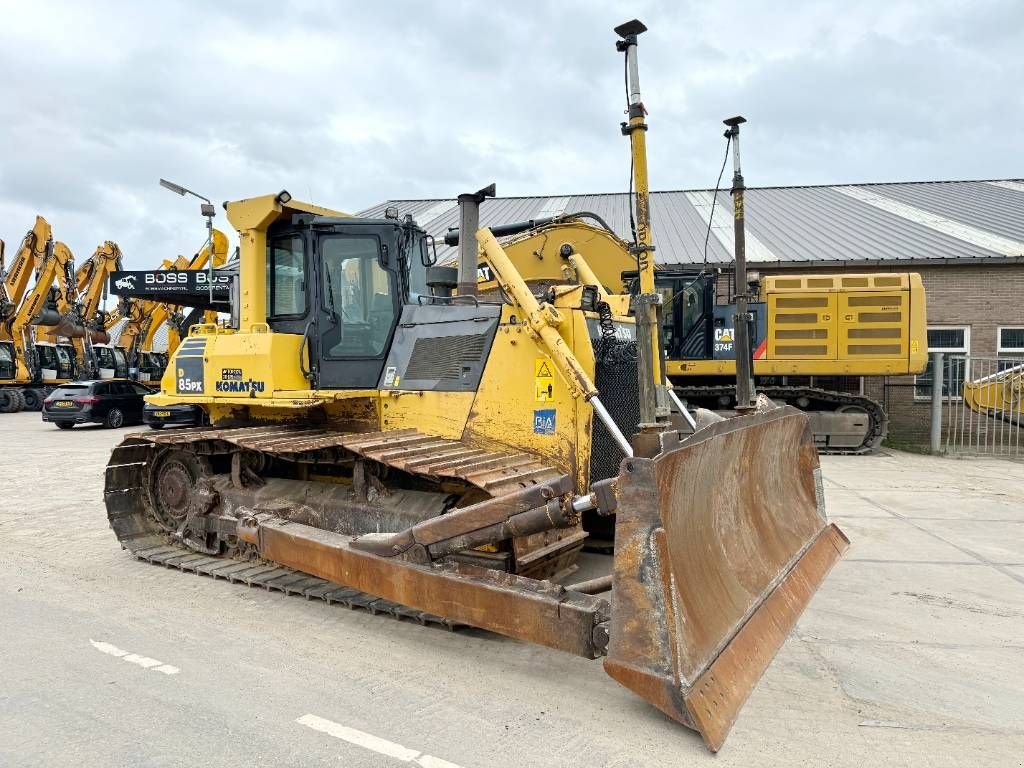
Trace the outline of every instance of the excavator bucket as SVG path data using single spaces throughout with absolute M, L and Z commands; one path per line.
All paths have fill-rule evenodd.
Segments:
M 667 432 L 656 457 L 625 459 L 619 479 L 610 639 L 604 666 L 608 674 L 682 724 L 699 731 L 711 751 L 720 748 L 738 712 L 830 568 L 849 545 L 843 533 L 825 519 L 818 457 L 805 414 L 786 407 L 731 419 L 706 427 L 681 444 Z

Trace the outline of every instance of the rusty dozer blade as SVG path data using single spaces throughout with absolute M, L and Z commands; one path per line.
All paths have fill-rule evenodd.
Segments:
M 710 750 L 718 751 L 748 696 L 831 567 L 849 544 L 844 534 L 825 519 L 818 458 L 805 414 L 786 406 L 713 424 L 680 444 L 667 432 L 658 456 L 624 460 L 619 478 L 610 641 L 604 665 L 608 674 L 682 724 L 699 731 Z

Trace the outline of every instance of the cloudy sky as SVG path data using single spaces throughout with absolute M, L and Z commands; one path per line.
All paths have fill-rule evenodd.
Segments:
M 671 0 L 632 3 L 560 0 L 556 2 L 241 2 L 62 2 L 0 0 L 0 237 L 14 247 L 39 212 L 82 260 L 105 238 L 119 241 L 131 268 L 146 268 L 179 253 L 193 253 L 205 238 L 197 200 L 180 198 L 158 187 L 158 177 L 170 178 L 217 201 L 287 189 L 296 197 L 354 212 L 388 198 L 447 197 L 496 181 L 501 195 L 622 191 L 627 183 L 628 147 L 618 130 L 624 103 L 621 59 L 614 51 L 612 27 L 636 15 L 651 28 L 641 39 L 641 80 L 650 119 L 649 146 L 653 189 L 713 187 L 723 148 L 721 119 L 740 112 L 750 120 L 744 131 L 744 167 L 749 185 L 1024 177 L 1024 5 L 1018 0 L 891 0 L 694 3 Z

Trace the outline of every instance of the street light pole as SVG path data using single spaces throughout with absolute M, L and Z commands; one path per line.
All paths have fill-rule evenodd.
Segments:
M 201 214 L 206 218 L 208 234 L 208 280 L 209 296 L 211 308 L 214 302 L 213 295 L 214 244 L 213 227 L 213 219 L 215 215 L 215 208 L 211 200 L 171 181 L 161 178 L 158 183 L 163 187 L 181 196 L 189 195 L 201 199 Z

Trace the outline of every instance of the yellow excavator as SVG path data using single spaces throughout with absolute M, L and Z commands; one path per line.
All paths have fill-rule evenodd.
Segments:
M 989 375 L 964 383 L 963 398 L 964 404 L 973 411 L 985 416 L 1018 425 L 1024 424 L 1024 363 L 1007 363 L 1005 368 Z
M 227 217 L 240 234 L 238 328 L 200 325 L 180 344 L 150 405 L 192 403 L 209 414 L 210 427 L 129 435 L 113 451 L 106 472 L 104 496 L 110 524 L 122 545 L 141 560 L 420 621 L 472 626 L 594 659 L 602 659 L 607 674 L 719 748 L 755 684 L 848 541 L 826 518 L 817 454 L 805 414 L 764 401 L 748 414 L 725 420 L 701 412 L 694 434 L 681 434 L 670 423 L 658 339 L 644 139 L 647 125 L 639 91 L 636 50 L 643 24 L 633 21 L 616 28 L 630 81 L 629 124 L 636 194 L 640 295 L 600 293 L 597 285 L 554 285 L 537 298 L 489 229 L 477 229 L 479 203 L 494 187 L 462 197 L 462 231 L 467 233 L 458 270 L 437 266 L 427 236 L 411 218 L 362 219 L 293 199 L 287 191 L 226 203 Z M 607 576 L 571 584 L 585 511 L 614 518 L 615 550 Z M 617 368 L 630 344 L 637 348 L 633 382 L 603 395 L 593 384 L 603 368 Z M 479 253 L 502 290 L 495 300 L 473 294 Z M 616 401 L 630 402 L 638 420 L 624 419 Z
M 43 246 L 42 255 L 38 259 L 34 286 L 26 292 L 16 311 L 0 324 L 8 341 L 0 341 L 0 349 L 4 349 L 0 362 L 7 363 L 0 372 L 0 412 L 15 412 L 25 409 L 39 410 L 49 388 L 72 379 L 75 374 L 75 350 L 68 344 L 36 343 L 35 336 L 38 330 L 48 330 L 57 336 L 76 341 L 89 337 L 91 331 L 80 323 L 73 314 L 63 310 L 70 306 L 75 289 L 75 276 L 72 252 L 64 243 L 50 239 Z
M 17 357 L 12 331 L 15 319 L 35 275 L 49 250 L 53 247 L 51 226 L 44 217 L 37 216 L 34 226 L 25 235 L 8 269 L 3 257 L 3 242 L 0 240 L 0 383 L 0 411 L 17 411 L 23 408 L 38 409 L 45 394 L 41 388 L 33 386 L 23 357 Z
M 121 267 L 122 255 L 117 243 L 106 241 L 95 249 L 94 253 L 78 267 L 75 273 L 74 293 L 70 295 L 58 289 L 54 309 L 62 318 L 62 324 L 48 327 L 39 327 L 36 332 L 36 346 L 42 360 L 61 346 L 64 330 L 69 327 L 86 329 L 87 334 L 68 340 L 73 348 L 76 361 L 75 374 L 84 379 L 123 377 L 127 375 L 122 353 L 109 345 L 109 335 L 104 328 L 105 318 L 102 309 L 108 275 Z M 72 377 L 64 376 L 52 380 L 44 376 L 44 384 L 51 387 Z

